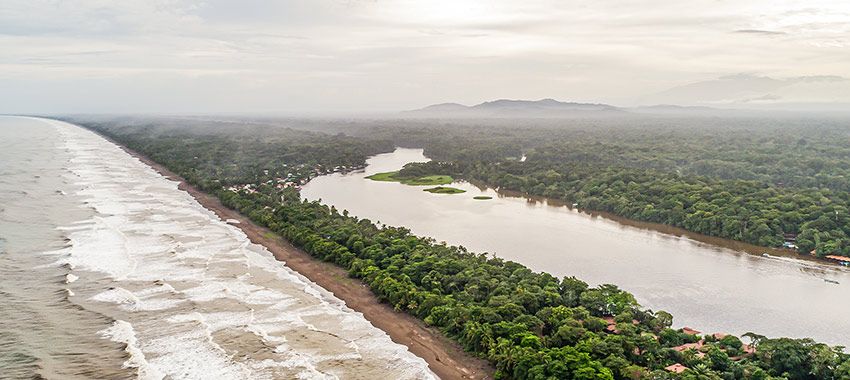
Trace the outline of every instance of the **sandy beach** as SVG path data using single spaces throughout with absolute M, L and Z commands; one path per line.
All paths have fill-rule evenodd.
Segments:
M 283 262 L 289 267 L 330 292 L 345 302 L 348 307 L 360 313 L 376 327 L 386 332 L 394 342 L 404 345 L 414 354 L 424 359 L 428 364 L 430 369 L 442 379 L 492 379 L 495 370 L 487 361 L 468 354 L 457 344 L 444 336 L 437 330 L 427 326 L 421 321 L 410 315 L 396 311 L 389 305 L 379 302 L 368 287 L 358 279 L 350 278 L 345 270 L 330 263 L 319 261 L 291 244 L 266 228 L 257 225 L 246 217 L 226 207 L 215 197 L 199 190 L 171 171 L 141 154 L 125 147 L 113 140 L 103 136 L 169 179 L 179 182 L 179 188 L 189 193 L 203 206 L 242 230 L 253 243 L 263 245 L 279 260 Z

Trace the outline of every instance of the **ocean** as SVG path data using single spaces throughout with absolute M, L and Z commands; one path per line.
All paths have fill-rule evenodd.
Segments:
M 60 121 L 19 117 L 0 117 L 0 373 L 4 379 L 86 379 L 90 378 L 189 379 L 435 379 L 425 363 L 328 292 L 274 259 L 264 247 L 251 243 L 239 229 L 221 220 L 166 178 L 93 132 Z

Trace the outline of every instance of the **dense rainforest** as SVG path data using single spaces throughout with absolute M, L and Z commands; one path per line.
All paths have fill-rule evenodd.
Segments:
M 467 350 L 494 363 L 499 379 L 850 379 L 850 357 L 842 349 L 804 339 L 769 338 L 749 333 L 744 337 L 705 335 L 671 327 L 673 316 L 666 312 L 642 309 L 633 296 L 611 284 L 592 287 L 579 279 L 534 272 L 520 264 L 437 243 L 433 238 L 414 236 L 405 228 L 380 225 L 319 203 L 301 200 L 296 186 L 280 186 L 279 178 L 293 184 L 330 169 L 362 167 L 368 155 L 390 150 L 394 144 L 420 144 L 443 162 L 405 168 L 419 173 L 450 171 L 510 188 L 575 200 L 602 208 L 621 205 L 623 213 L 647 209 L 646 201 L 662 211 L 645 213 L 649 217 L 681 215 L 682 221 L 717 225 L 727 213 L 748 226 L 733 232 L 768 229 L 761 237 L 816 225 L 820 245 L 826 232 L 838 248 L 838 236 L 844 227 L 829 219 L 821 225 L 806 219 L 818 212 L 831 218 L 832 204 L 843 202 L 842 189 L 811 183 L 795 183 L 753 163 L 744 165 L 759 178 L 726 178 L 698 173 L 698 163 L 668 139 L 636 132 L 618 143 L 601 132 L 584 133 L 563 131 L 548 138 L 546 129 L 526 129 L 524 138 L 515 138 L 507 128 L 490 130 L 472 125 L 462 131 L 452 126 L 398 128 L 334 125 L 327 134 L 279 127 L 241 126 L 221 121 L 151 120 L 126 119 L 96 120 L 71 119 L 154 159 L 258 223 L 271 229 L 318 259 L 334 262 L 368 285 L 377 297 L 443 331 Z M 640 142 L 662 144 L 682 153 L 674 168 L 660 165 L 665 159 L 650 147 L 640 148 Z M 797 211 L 801 220 L 776 221 L 768 211 L 775 209 L 783 213 Z M 584 135 L 583 142 L 558 148 L 571 134 Z M 813 145 L 821 144 L 816 134 L 805 138 Z M 253 184 L 251 188 L 231 189 L 230 184 Z M 692 152 L 696 156 L 710 154 L 708 149 Z M 838 143 L 817 149 L 839 149 Z M 743 197 L 729 205 L 724 201 Z
M 440 123 L 373 127 L 363 134 L 375 138 L 390 139 L 402 146 L 425 147 L 428 157 L 454 164 L 454 172 L 439 171 L 431 174 L 448 174 L 494 187 L 557 199 L 591 211 L 603 211 L 629 218 L 681 227 L 694 232 L 771 247 L 794 244 L 801 254 L 850 255 L 850 120 L 775 119 L 753 118 L 738 119 L 710 118 L 692 119 L 644 118 L 623 120 L 512 121 Z

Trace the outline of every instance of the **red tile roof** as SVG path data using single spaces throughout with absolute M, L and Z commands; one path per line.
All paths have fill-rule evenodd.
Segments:
M 828 255 L 824 257 L 826 258 L 838 261 L 850 262 L 850 257 L 845 256 L 833 255 Z
M 677 373 L 681 373 L 688 369 L 689 368 L 679 363 L 677 363 L 672 365 L 665 367 L 666 370 L 672 372 Z
M 692 335 L 697 335 L 701 334 L 701 332 L 688 327 L 683 327 L 681 332 Z
M 674 347 L 671 348 L 676 351 L 682 352 L 689 349 L 693 349 L 697 350 L 703 347 L 703 343 L 704 342 L 700 341 L 696 343 L 689 343 Z
M 743 354 L 738 356 L 733 357 L 729 358 L 734 361 L 738 361 L 742 359 L 747 356 L 754 354 L 756 350 L 753 346 L 747 344 L 743 344 L 741 348 L 741 349 L 744 353 Z

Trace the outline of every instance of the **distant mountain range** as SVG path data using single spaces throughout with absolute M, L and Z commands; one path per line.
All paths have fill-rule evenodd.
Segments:
M 563 102 L 552 99 L 544 99 L 535 101 L 527 100 L 516 100 L 500 99 L 482 103 L 472 106 L 468 106 L 456 103 L 445 103 L 432 105 L 419 109 L 405 112 L 406 116 L 429 117 L 468 117 L 489 118 L 532 117 L 536 118 L 582 116 L 595 115 L 616 115 L 626 112 L 621 108 L 605 104 Z
M 678 104 L 754 110 L 775 110 L 804 112 L 809 111 L 837 111 L 846 112 L 850 103 L 850 79 L 838 76 L 827 75 L 784 78 L 775 78 L 750 74 L 737 74 L 683 85 L 671 88 L 661 92 L 642 97 L 638 102 L 642 104 Z
M 682 115 L 712 114 L 727 111 L 708 107 L 691 107 L 671 105 L 661 105 L 632 108 L 622 108 L 606 104 L 592 103 L 563 102 L 552 99 L 533 100 L 516 100 L 500 99 L 471 106 L 455 103 L 444 103 L 431 105 L 423 108 L 404 112 L 405 116 L 429 118 L 553 118 L 623 116 L 634 114 Z
M 633 103 L 645 105 L 631 108 L 594 103 L 564 102 L 552 99 L 530 100 L 515 100 L 501 99 L 470 106 L 454 103 L 435 104 L 421 109 L 403 112 L 405 117 L 440 118 L 543 118 L 620 117 L 638 114 L 664 116 L 734 116 L 782 113 L 850 115 L 850 78 L 829 75 L 775 78 L 750 74 L 736 74 L 682 85 L 636 99 Z

